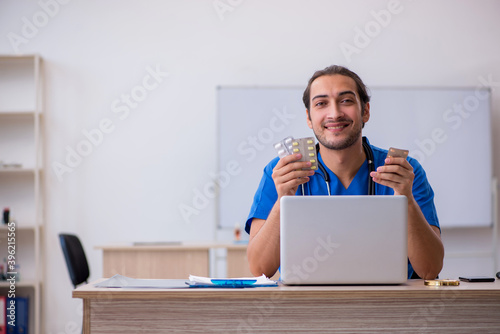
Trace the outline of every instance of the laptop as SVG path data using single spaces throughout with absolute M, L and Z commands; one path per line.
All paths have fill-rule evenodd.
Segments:
M 286 196 L 281 198 L 280 217 L 280 234 L 281 280 L 286 285 L 383 284 L 399 284 L 407 282 L 407 198 L 403 196 Z

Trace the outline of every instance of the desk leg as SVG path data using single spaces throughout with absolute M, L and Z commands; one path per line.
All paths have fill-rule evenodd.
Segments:
M 85 334 L 90 334 L 90 299 L 83 299 L 83 316 L 82 333 Z

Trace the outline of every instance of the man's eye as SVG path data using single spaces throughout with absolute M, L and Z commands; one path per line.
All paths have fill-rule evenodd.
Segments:
M 322 106 L 326 103 L 322 102 L 318 102 L 314 105 L 317 106 Z
M 345 99 L 341 101 L 341 102 L 345 104 L 348 103 L 352 103 L 354 102 L 350 99 Z

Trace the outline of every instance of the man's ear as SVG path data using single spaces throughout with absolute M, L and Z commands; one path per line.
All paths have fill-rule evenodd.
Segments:
M 307 108 L 306 110 L 307 120 L 307 124 L 310 129 L 314 128 L 312 126 L 312 124 L 310 116 L 310 112 Z
M 363 117 L 362 115 L 363 123 L 369 122 L 368 121 L 370 117 L 370 105 L 368 101 L 365 105 L 364 110 Z

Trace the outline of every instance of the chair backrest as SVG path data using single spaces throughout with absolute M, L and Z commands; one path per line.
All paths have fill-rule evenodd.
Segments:
M 60 233 L 59 237 L 62 249 L 64 255 L 71 280 L 75 288 L 80 284 L 87 281 L 89 274 L 89 269 L 88 264 L 84 250 L 82 245 L 78 237 L 74 235 Z

